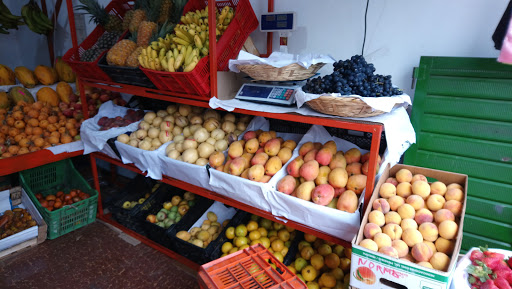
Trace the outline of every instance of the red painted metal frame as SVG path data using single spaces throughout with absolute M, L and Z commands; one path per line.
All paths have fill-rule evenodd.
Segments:
M 30 153 L 11 157 L 0 160 L 0 176 L 8 175 L 10 174 L 40 166 L 72 157 L 83 155 L 83 150 L 78 151 L 69 153 L 63 153 L 55 155 L 50 151 L 45 149 Z
M 260 54 L 261 57 L 267 57 L 272 53 L 273 39 L 273 32 L 268 32 L 267 35 L 267 50 L 265 54 Z M 274 12 L 274 0 L 268 0 L 268 12 Z

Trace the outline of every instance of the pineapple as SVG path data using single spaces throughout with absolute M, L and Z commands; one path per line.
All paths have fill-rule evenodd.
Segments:
M 135 11 L 134 10 L 130 10 L 126 12 L 124 18 L 123 17 L 123 22 L 122 24 L 123 30 L 128 30 L 129 28 L 130 23 L 133 17 Z
M 162 0 L 162 2 L 159 17 L 157 22 L 159 23 L 157 24 L 162 24 L 166 22 L 166 21 L 170 19 L 173 7 L 173 1 L 171 0 Z
M 126 62 L 128 58 L 133 52 L 137 47 L 136 43 L 128 39 L 124 39 L 117 43 L 111 48 L 107 54 L 107 61 L 109 65 L 126 66 Z
M 141 22 L 146 20 L 146 12 L 142 9 L 136 9 L 133 14 L 129 25 L 129 29 L 132 34 L 137 31 L 139 26 L 140 26 Z
M 85 10 L 91 17 L 90 21 L 92 21 L 97 25 L 102 26 L 106 31 L 113 32 L 122 32 L 122 22 L 117 16 L 113 15 L 109 15 L 105 10 L 105 8 L 98 3 L 97 0 L 79 0 L 82 5 L 80 5 L 76 8 L 80 10 Z
M 144 48 L 140 46 L 136 48 L 128 58 L 126 61 L 126 66 L 131 67 L 138 67 L 139 64 L 138 57 L 141 53 L 143 49 Z
M 156 22 L 160 14 L 160 10 L 162 5 L 162 0 L 153 0 L 149 2 L 140 1 L 141 7 L 146 10 L 147 21 L 143 21 L 140 25 L 137 31 L 138 36 L 137 39 L 137 46 L 147 46 L 152 36 L 157 30 L 157 26 Z

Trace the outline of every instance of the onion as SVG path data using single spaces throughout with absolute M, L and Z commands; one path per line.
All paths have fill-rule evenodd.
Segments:
M 217 140 L 212 137 L 208 138 L 205 142 L 211 144 L 213 146 L 215 143 L 216 141 Z
M 133 131 L 130 135 L 130 139 L 137 139 L 136 133 L 134 132 Z
M 152 138 L 155 139 L 153 138 L 158 138 L 159 132 L 160 134 L 160 129 L 153 127 L 149 129 L 147 133 L 148 137 Z
M 156 119 L 156 113 L 154 112 L 150 112 L 146 113 L 144 117 L 144 121 L 145 121 L 150 124 L 151 124 L 154 119 L 155 117 Z
M 157 127 L 159 127 L 163 120 L 163 118 L 161 117 L 157 117 L 153 119 L 152 126 Z
M 151 147 L 151 142 L 144 140 L 145 141 L 141 141 L 138 146 L 140 147 L 138 148 L 145 150 L 149 150 Z
M 180 143 L 176 143 L 175 149 L 179 152 L 182 153 L 184 150 L 183 146 L 183 142 L 178 142 Z
M 175 135 L 175 137 L 173 139 L 175 143 L 182 142 L 186 139 L 185 138 L 183 135 Z
M 163 120 L 164 121 L 168 121 L 172 123 L 173 124 L 175 123 L 175 119 L 172 115 L 168 115 L 164 117 Z
M 236 127 L 234 123 L 229 121 L 225 121 L 222 125 L 222 130 L 229 134 L 230 133 L 234 132 L 234 131 Z
M 130 141 L 130 137 L 126 134 L 122 134 L 117 137 L 117 141 L 121 142 L 125 144 L 126 144 Z
M 224 138 L 225 136 L 225 132 L 221 129 L 216 129 L 211 132 L 211 136 L 216 140 L 219 140 Z
M 151 125 L 147 122 L 145 121 L 141 121 L 139 124 L 139 128 L 143 130 L 147 130 L 146 131 L 150 128 Z
M 220 123 L 217 119 L 213 118 L 209 118 L 203 123 L 203 127 L 206 128 L 207 131 L 210 132 L 220 127 Z
M 199 144 L 198 150 L 199 156 L 202 158 L 208 158 L 215 150 L 214 146 L 206 142 Z
M 139 141 L 136 139 L 132 139 L 128 142 L 128 146 L 129 145 L 133 147 L 138 147 Z
M 190 127 L 190 131 L 193 135 L 199 128 L 202 128 L 202 125 L 196 124 L 195 125 L 191 125 Z
M 187 116 L 192 110 L 190 105 L 180 104 L 182 105 L 179 105 L 178 109 L 179 113 L 183 116 Z
M 247 127 L 247 123 L 243 122 L 239 122 L 238 124 L 237 122 L 236 129 L 241 131 L 245 131 Z
M 153 138 L 146 137 L 141 141 L 147 141 L 151 143 L 152 139 Z
M 156 139 L 153 139 L 151 143 L 152 147 L 160 148 L 158 147 L 162 146 L 163 143 L 161 142 L 160 141 L 158 138 L 154 138 Z
M 194 163 L 197 165 L 201 166 L 205 166 L 208 162 L 208 160 L 204 158 L 198 158 L 196 162 Z
M 217 140 L 214 146 L 216 151 L 217 151 L 221 152 L 226 150 L 228 146 L 228 142 L 226 140 L 222 139 L 221 140 Z
M 193 140 L 188 139 L 183 142 L 183 149 L 186 150 L 192 148 L 194 149 L 198 147 L 198 142 L 194 140 Z
M 196 162 L 198 158 L 198 151 L 195 149 L 191 148 L 186 150 L 182 153 L 183 161 L 184 161 L 192 164 Z
M 187 138 L 191 136 L 192 134 L 190 130 L 190 127 L 188 126 L 184 128 L 183 131 L 183 135 Z
M 213 118 L 217 119 L 218 120 L 222 119 L 221 118 L 220 115 L 217 111 L 211 109 L 207 110 L 204 114 L 204 119 Z
M 180 156 L 176 158 L 176 160 L 181 161 L 183 161 L 183 158 L 180 154 Z
M 172 123 L 169 121 L 162 121 L 162 123 L 160 125 L 160 130 L 163 131 L 171 131 L 174 127 L 174 123 Z
M 175 119 L 175 124 L 178 126 L 183 128 L 183 127 L 187 126 L 189 122 L 187 118 L 184 116 L 180 116 Z
M 209 132 L 204 128 L 199 128 L 194 134 L 194 138 L 195 138 L 197 142 L 201 143 L 206 141 L 210 136 Z
M 166 109 L 167 113 L 170 115 L 177 111 L 177 109 L 176 105 L 169 105 Z
M 235 123 L 236 119 L 235 115 L 231 113 L 227 113 L 226 116 L 225 114 L 223 120 L 226 121 L 231 121 L 229 122 Z
M 200 126 L 203 122 L 203 120 L 201 116 L 196 115 L 191 118 L 190 119 L 190 123 L 194 125 L 195 124 L 199 124 Z
M 159 139 L 161 143 L 165 143 L 173 140 L 173 136 L 171 132 L 169 131 L 161 131 L 159 135 Z
M 142 140 L 143 139 L 146 137 L 147 137 L 147 131 L 145 130 L 140 129 L 135 132 L 138 139 Z
M 157 116 L 163 118 L 168 115 L 168 112 L 165 110 L 160 110 L 158 111 L 157 112 Z
M 175 126 L 172 130 L 173 135 L 177 136 L 182 134 L 182 128 L 178 126 Z
M 170 151 L 175 150 L 176 144 L 177 143 L 173 142 L 169 144 L 166 148 L 166 153 L 167 155 Z
M 168 157 L 172 159 L 176 159 L 180 156 L 180 152 L 179 152 L 176 150 L 172 150 L 168 152 L 167 155 Z

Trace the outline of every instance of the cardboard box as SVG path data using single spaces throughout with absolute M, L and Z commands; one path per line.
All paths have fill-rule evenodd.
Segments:
M 466 175 L 406 165 L 396 165 L 391 168 L 388 165 L 376 186 L 365 213 L 358 233 L 352 242 L 351 273 L 350 286 L 358 288 L 399 288 L 438 289 L 449 288 L 454 268 L 457 262 L 462 240 L 464 215 L 466 206 L 468 179 Z M 368 221 L 368 216 L 372 209 L 371 203 L 379 197 L 379 189 L 388 177 L 393 176 L 402 168 L 406 168 L 414 174 L 424 174 L 431 181 L 435 179 L 446 184 L 458 183 L 464 186 L 464 194 L 463 209 L 460 217 L 458 221 L 458 231 L 453 254 L 452 254 L 448 272 L 440 271 L 423 267 L 414 263 L 398 259 L 373 251 L 369 250 L 358 245 L 360 241 L 364 239 L 363 230 Z M 370 278 L 365 282 L 360 281 L 354 277 L 362 273 L 367 273 Z

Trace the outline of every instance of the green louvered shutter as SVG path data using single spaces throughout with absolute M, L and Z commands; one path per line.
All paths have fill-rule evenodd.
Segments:
M 417 135 L 417 144 L 413 145 L 405 154 L 405 163 L 413 165 L 467 174 L 469 178 L 468 199 L 465 218 L 462 248 L 465 251 L 472 247 L 487 244 L 492 247 L 512 250 L 512 66 L 497 63 L 495 59 L 477 58 L 421 57 L 420 66 L 416 69 L 417 83 L 412 111 L 411 120 Z

